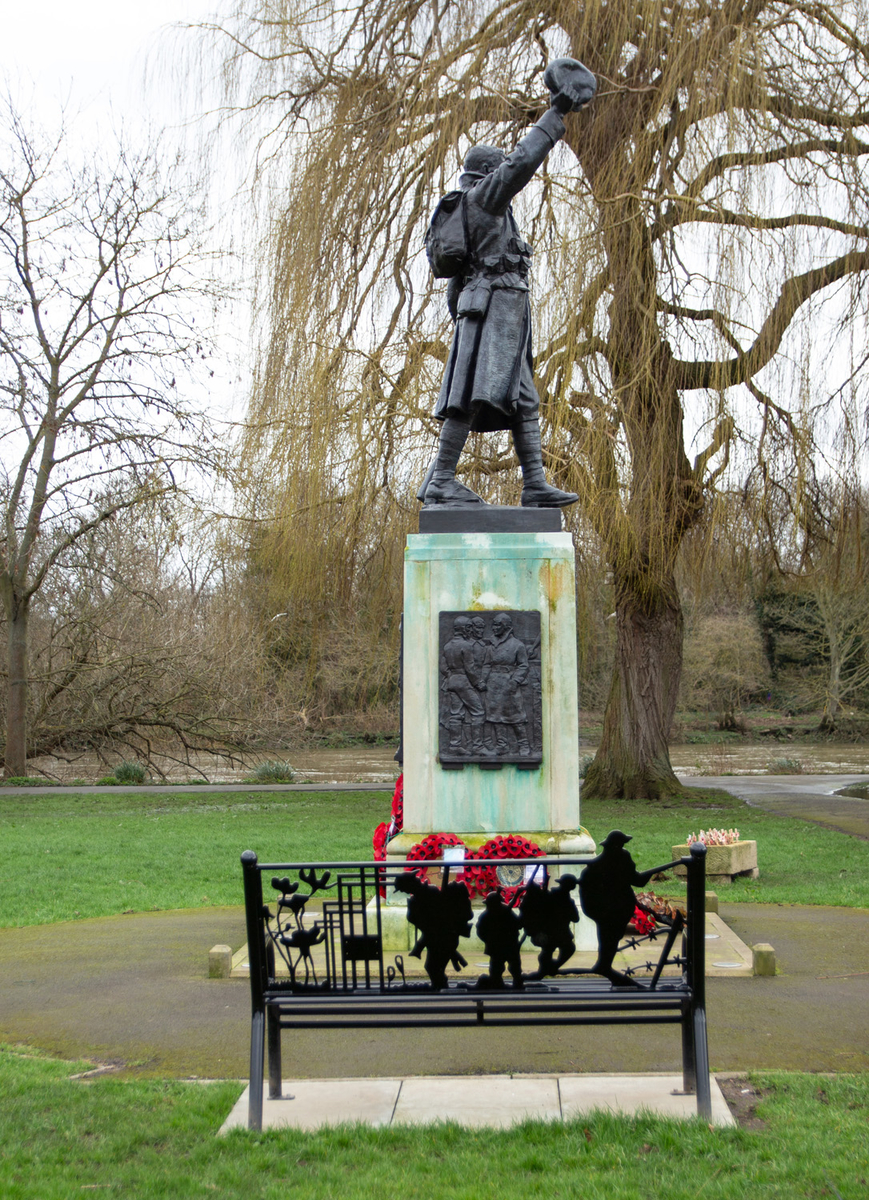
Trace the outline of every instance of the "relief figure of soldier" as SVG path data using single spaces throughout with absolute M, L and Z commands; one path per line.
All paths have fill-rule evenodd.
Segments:
M 492 638 L 486 654 L 487 665 L 485 707 L 485 719 L 492 725 L 495 737 L 495 751 L 500 757 L 509 754 L 508 729 L 512 729 L 517 741 L 520 755 L 527 758 L 531 753 L 527 730 L 528 717 L 521 689 L 529 674 L 528 652 L 523 642 L 514 636 L 512 620 L 507 613 L 498 612 L 492 622 Z
M 471 753 L 479 755 L 484 753 L 483 735 L 486 713 L 481 694 L 486 688 L 485 652 L 481 652 L 480 643 L 473 637 L 472 622 L 469 617 L 459 616 L 453 621 L 453 637 L 443 646 L 440 664 L 442 687 L 448 698 L 449 707 L 448 714 L 449 748 L 451 752 L 462 752 L 465 748 L 465 731 L 470 730 Z

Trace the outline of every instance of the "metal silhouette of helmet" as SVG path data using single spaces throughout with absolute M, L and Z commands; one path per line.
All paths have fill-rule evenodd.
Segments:
M 632 840 L 632 836 L 626 834 L 620 830 L 612 830 L 606 837 L 601 844 L 605 847 L 613 846 L 614 847 L 622 847 L 628 842 Z

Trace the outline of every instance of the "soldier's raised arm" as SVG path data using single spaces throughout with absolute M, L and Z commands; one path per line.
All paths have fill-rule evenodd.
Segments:
M 565 134 L 564 116 L 571 111 L 577 111 L 590 101 L 595 93 L 597 84 L 594 76 L 582 64 L 571 58 L 559 58 L 551 62 L 544 73 L 544 81 L 551 94 L 551 107 L 519 143 L 510 155 L 487 176 L 470 190 L 468 198 L 491 214 L 502 214 L 514 196 L 525 187 L 551 150 Z
M 555 108 L 550 108 L 500 165 L 469 190 L 469 199 L 485 210 L 496 215 L 504 212 L 512 199 L 526 186 L 551 150 L 564 135 L 565 125 L 561 115 Z

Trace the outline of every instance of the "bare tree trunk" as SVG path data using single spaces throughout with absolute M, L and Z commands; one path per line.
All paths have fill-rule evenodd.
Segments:
M 26 776 L 27 742 L 26 716 L 28 681 L 27 667 L 28 653 L 28 628 L 29 604 L 16 604 L 8 614 L 8 680 L 7 723 L 5 757 L 5 773 L 7 777 Z
M 831 725 L 835 726 L 841 706 L 841 664 L 838 646 L 831 643 L 827 714 Z
M 841 704 L 841 677 L 842 667 L 838 629 L 829 614 L 823 611 L 823 606 L 819 605 L 823 615 L 828 646 L 829 661 L 825 710 L 819 725 L 819 733 L 831 733 L 835 731 Z
M 617 640 L 614 670 L 604 720 L 602 739 L 583 784 L 583 794 L 603 798 L 656 798 L 673 793 L 680 786 L 669 761 L 668 740 L 677 698 L 682 666 L 683 617 L 673 576 L 644 594 L 637 580 L 617 582 Z

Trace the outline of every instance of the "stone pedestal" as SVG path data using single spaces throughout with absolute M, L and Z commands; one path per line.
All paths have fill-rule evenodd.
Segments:
M 445 510 L 426 522 L 424 509 L 420 534 L 409 536 L 405 555 L 403 633 L 403 721 L 404 831 L 388 843 L 387 856 L 390 861 L 404 860 L 410 848 L 431 832 L 455 833 L 475 852 L 492 836 L 518 832 L 552 855 L 594 854 L 595 842 L 580 825 L 575 582 L 574 552 L 571 534 L 561 531 L 561 513 L 553 510 L 494 509 Z M 459 619 L 477 620 L 477 659 L 503 657 L 497 614 L 506 614 L 528 660 L 512 676 L 505 666 L 491 668 L 489 686 L 452 700 L 448 688 L 449 667 L 443 655 Z M 487 718 L 482 738 L 470 730 L 474 709 L 489 718 L 497 710 L 502 721 L 519 711 L 527 717 L 527 731 L 501 730 Z M 594 926 L 577 931 L 582 944 L 594 939 Z
M 405 860 L 411 847 L 431 833 L 455 833 L 473 853 L 500 834 L 519 833 L 552 857 L 595 853 L 594 841 L 580 825 L 579 716 L 576 682 L 576 593 L 573 537 L 562 530 L 562 513 L 552 509 L 422 509 L 419 534 L 408 535 L 404 564 L 402 687 L 402 739 L 404 786 L 404 830 L 385 847 L 389 862 Z M 594 924 L 583 916 L 576 928 L 577 949 L 593 949 L 598 943 Z M 396 928 L 383 936 L 401 949 L 408 935 L 397 919 Z M 471 674 L 467 687 L 455 683 L 463 663 Z M 487 685 L 481 686 L 474 673 L 486 662 Z M 525 717 L 525 731 L 509 722 Z M 405 905 L 399 893 L 388 900 Z
M 440 831 L 489 837 L 503 832 L 520 832 L 556 853 L 584 853 L 594 846 L 580 828 L 574 554 L 571 535 L 563 532 L 467 532 L 411 534 L 406 548 L 404 586 L 403 738 L 404 828 L 411 835 Z M 540 674 L 540 762 L 526 767 L 517 753 L 515 763 L 467 763 L 458 770 L 441 764 L 443 735 L 438 718 L 443 714 L 440 613 L 486 616 L 489 641 L 495 613 L 539 613 L 540 629 L 539 659 L 532 660 L 530 675 Z M 526 709 L 530 709 L 531 689 L 527 683 L 522 689 Z M 405 849 L 391 842 L 390 850 Z

